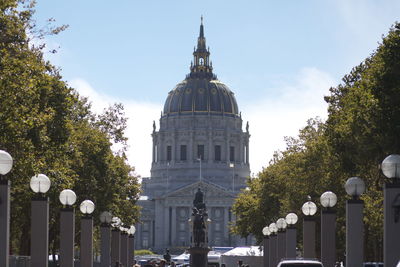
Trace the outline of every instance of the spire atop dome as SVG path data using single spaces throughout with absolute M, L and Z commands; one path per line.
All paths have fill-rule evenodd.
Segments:
M 199 37 L 202 38 L 204 38 L 204 31 L 203 20 L 203 16 L 201 16 L 201 20 L 200 31 Z
M 193 53 L 194 58 L 193 63 L 190 68 L 191 71 L 190 76 L 193 77 L 204 77 L 213 78 L 214 76 L 212 73 L 212 65 L 210 64 L 209 55 L 210 55 L 209 48 L 207 51 L 206 44 L 206 39 L 204 35 L 203 15 L 201 17 L 200 32 L 195 50 Z

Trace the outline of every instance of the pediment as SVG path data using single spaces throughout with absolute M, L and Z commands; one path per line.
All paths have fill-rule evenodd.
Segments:
M 206 199 L 219 198 L 217 199 L 224 198 L 235 198 L 235 195 L 230 191 L 220 186 L 211 183 L 207 181 L 198 181 L 198 182 L 188 185 L 171 192 L 164 196 L 166 198 L 185 198 L 194 199 L 195 194 L 200 187 L 203 192 L 204 192 L 204 198 Z

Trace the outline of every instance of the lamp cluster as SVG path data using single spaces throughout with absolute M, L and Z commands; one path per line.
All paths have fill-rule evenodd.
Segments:
M 48 263 L 49 202 L 46 194 L 49 190 L 51 186 L 51 180 L 44 174 L 37 174 L 30 178 L 30 187 L 33 192 L 38 194 L 32 200 L 31 207 L 32 211 L 31 223 L 31 265 L 47 267 Z M 9 266 L 9 248 L 10 202 L 10 181 L 4 177 L 11 171 L 13 163 L 12 155 L 0 149 L 0 227 L 0 266 Z M 75 192 L 70 189 L 63 189 L 59 195 L 59 202 L 65 207 L 61 210 L 60 221 L 60 260 L 61 266 L 74 266 L 74 257 L 75 215 L 73 207 L 78 199 Z M 125 234 L 125 249 L 113 254 L 124 255 L 124 259 L 117 258 L 113 261 L 108 257 L 113 249 L 110 243 L 108 242 L 107 231 L 102 231 L 101 245 L 103 254 L 101 258 L 102 266 L 114 266 L 116 262 L 122 261 L 125 266 L 132 265 L 133 259 L 135 226 L 125 227 L 120 218 L 114 217 L 109 211 L 105 211 L 100 214 L 100 219 L 102 226 L 110 231 L 110 227 L 117 229 L 120 233 Z M 95 209 L 95 205 L 92 200 L 86 199 L 79 206 L 80 212 L 84 215 L 81 220 L 81 241 L 80 262 L 81 266 L 93 266 L 93 218 L 91 216 Z M 108 260 L 107 264 L 104 260 Z

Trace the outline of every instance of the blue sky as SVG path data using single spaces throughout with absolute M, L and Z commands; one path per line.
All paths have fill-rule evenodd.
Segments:
M 292 0 L 270 1 L 265 0 L 233 1 L 220 0 L 216 1 L 161 0 L 153 1 L 118 1 L 113 3 L 104 1 L 50 0 L 38 0 L 35 18 L 41 26 L 47 18 L 55 18 L 57 24 L 69 24 L 69 29 L 57 36 L 46 38 L 49 48 L 61 47 L 56 55 L 46 55 L 55 65 L 60 67 L 65 80 L 93 102 L 93 109 L 98 112 L 112 102 L 124 102 L 129 120 L 128 136 L 130 140 L 129 162 L 136 167 L 138 175 L 148 176 L 150 167 L 152 120 L 158 122 L 160 113 L 167 94 L 188 73 L 193 50 L 199 32 L 200 16 L 204 16 L 205 33 L 215 72 L 220 80 L 225 83 L 234 91 L 244 120 L 250 122 L 251 141 L 250 148 L 250 162 L 253 174 L 259 172 L 262 166 L 266 166 L 275 150 L 284 148 L 283 136 L 295 136 L 308 118 L 317 117 L 326 118 L 326 106 L 322 97 L 328 94 L 329 87 L 337 85 L 343 76 L 373 52 L 381 38 L 395 21 L 400 20 L 400 1 L 354 0 L 330 0 L 322 1 Z

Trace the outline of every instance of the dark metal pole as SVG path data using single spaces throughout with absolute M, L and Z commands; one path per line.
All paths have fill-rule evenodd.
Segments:
M 279 263 L 284 257 L 285 259 L 286 249 L 286 235 L 285 230 L 279 230 L 277 234 L 277 263 Z
M 387 267 L 397 266 L 396 265 L 400 259 L 400 242 L 399 244 L 400 236 L 400 183 L 399 179 L 393 183 L 386 183 L 384 189 L 384 266 Z
M 122 266 L 127 266 L 128 262 L 128 234 L 126 232 L 122 232 L 121 235 L 121 250 L 120 255 L 121 263 L 124 265 Z
M 100 266 L 103 267 L 110 267 L 111 263 L 111 232 L 110 225 L 108 224 L 103 224 L 100 226 L 101 238 L 101 259 Z
M 363 215 L 364 201 L 357 199 L 347 200 L 346 207 L 346 266 L 362 266 L 364 261 L 364 232 Z
M 310 216 L 305 216 L 303 222 L 303 257 L 306 258 L 316 258 L 315 239 L 316 241 L 315 234 L 316 236 L 315 229 L 315 221 L 314 217 Z
M 61 210 L 60 215 L 60 267 L 74 267 L 74 249 L 75 241 L 74 243 L 75 235 L 75 216 L 73 207 L 68 207 Z
M 135 240 L 134 235 L 129 235 L 128 238 L 128 265 L 129 267 L 133 266 L 134 262 L 134 256 L 135 244 Z
M 120 262 L 120 231 L 117 229 L 113 229 L 111 232 L 111 266 L 115 266 L 116 262 Z
M 81 245 L 80 262 L 80 266 L 85 267 L 93 267 L 93 219 L 91 215 L 84 215 L 81 219 Z
M 286 227 L 286 257 L 289 258 L 296 258 L 296 253 L 297 235 L 297 231 L 295 227 L 291 225 L 288 225 L 287 229 Z
M 35 266 L 48 267 L 48 232 L 49 210 L 49 206 L 48 197 L 38 196 L 31 201 L 31 266 Z
M 275 233 L 270 235 L 269 248 L 269 263 L 270 267 L 275 267 L 277 264 L 277 236 Z
M 263 266 L 266 267 L 270 267 L 269 262 L 269 236 L 264 236 L 263 253 Z
M 323 209 L 321 215 L 321 261 L 323 265 L 328 267 L 335 266 L 336 258 L 336 212 L 331 209 Z
M 0 174 L 0 266 L 9 267 L 9 249 L 10 227 L 10 187 L 11 185 L 9 180 L 3 179 Z

